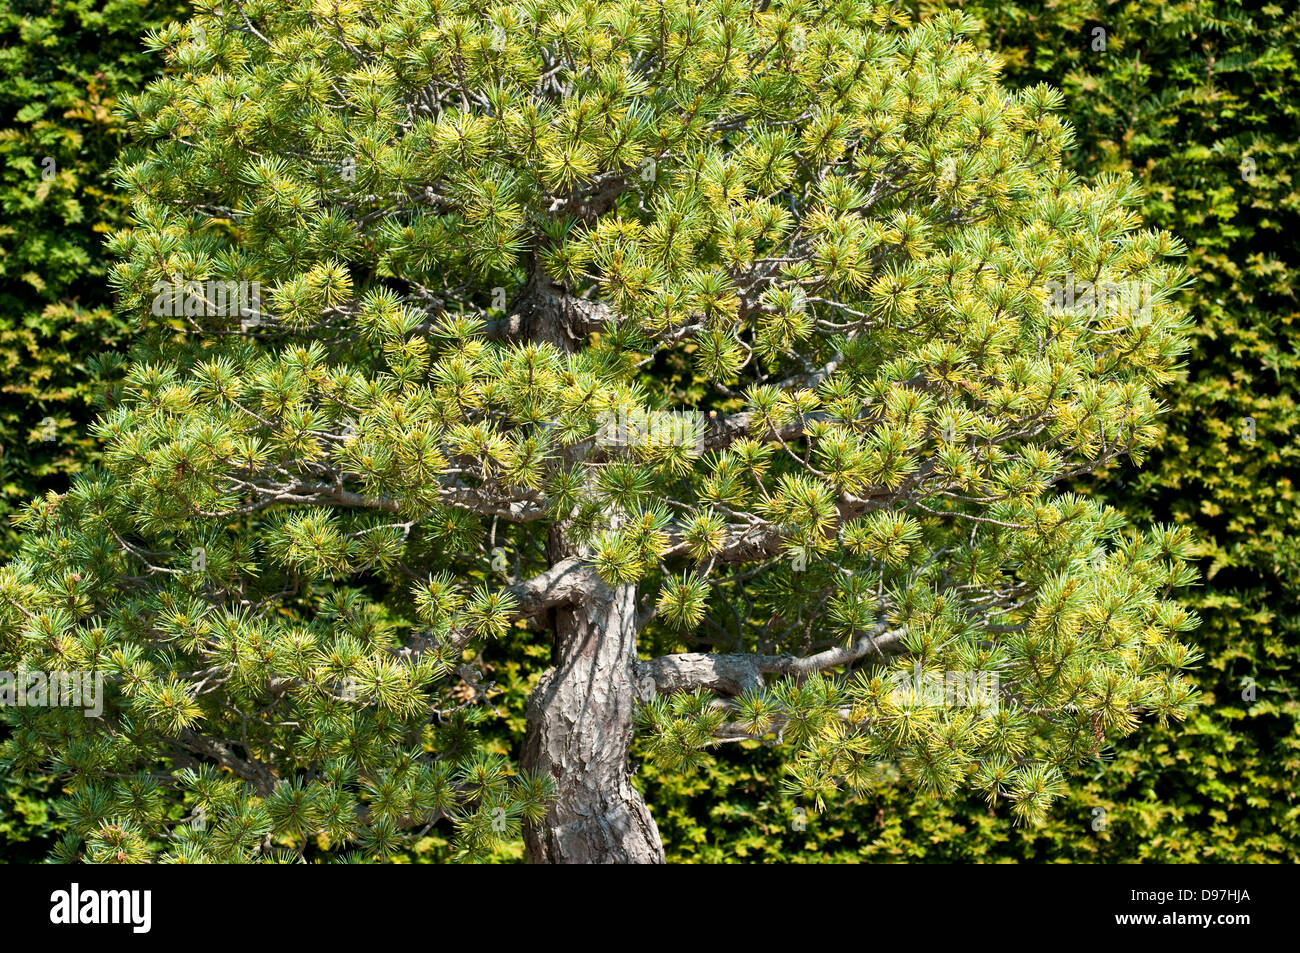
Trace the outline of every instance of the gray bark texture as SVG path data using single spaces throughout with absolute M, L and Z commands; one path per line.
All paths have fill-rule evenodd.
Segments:
M 521 760 L 523 768 L 551 776 L 558 795 L 542 822 L 525 824 L 525 842 L 530 863 L 664 863 L 664 852 L 657 828 L 641 796 L 631 784 L 628 756 L 633 733 L 633 708 L 637 698 L 635 585 L 625 584 L 612 588 L 597 579 L 578 604 L 555 610 L 555 667 L 543 674 L 527 705 L 527 733 Z

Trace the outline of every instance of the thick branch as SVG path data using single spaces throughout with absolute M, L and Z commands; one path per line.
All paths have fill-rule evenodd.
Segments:
M 259 499 L 230 510 L 215 512 L 198 511 L 200 515 L 209 516 L 243 515 L 266 509 L 279 503 L 329 505 L 349 508 L 379 510 L 396 513 L 402 510 L 400 501 L 386 496 L 372 497 L 344 489 L 341 483 L 331 484 L 297 482 L 282 484 L 243 483 L 239 485 L 260 495 Z M 517 497 L 491 493 L 487 489 L 458 482 L 439 486 L 439 502 L 486 516 L 493 516 L 512 522 L 529 522 L 543 518 L 547 512 L 540 494 L 530 492 Z
M 256 788 L 262 796 L 269 795 L 274 787 L 276 779 L 269 767 L 254 760 L 246 760 L 235 755 L 229 743 L 202 736 L 186 729 L 176 742 L 181 748 L 210 758 Z
M 556 284 L 537 266 L 510 314 L 505 318 L 487 323 L 485 331 L 489 337 L 511 340 L 529 340 L 540 343 L 549 343 L 565 353 L 575 353 L 587 335 L 600 330 L 617 317 L 608 305 L 571 294 L 563 287 Z
M 593 567 L 577 556 L 562 560 L 542 573 L 510 586 L 506 590 L 518 600 L 517 617 L 525 618 L 538 615 L 550 609 L 579 602 L 582 598 L 595 592 L 601 582 Z
M 685 653 L 660 657 L 639 663 L 638 674 L 640 679 L 653 678 L 657 693 L 705 688 L 723 695 L 738 695 L 751 688 L 763 686 L 763 675 L 778 675 L 799 678 L 852 662 L 872 654 L 883 654 L 897 647 L 905 633 L 904 629 L 889 629 L 882 623 L 863 635 L 850 646 L 835 647 L 809 656 L 782 655 Z

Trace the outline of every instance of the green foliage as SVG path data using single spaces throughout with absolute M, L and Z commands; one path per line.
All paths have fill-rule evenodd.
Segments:
M 0 517 L 7 517 L 34 494 L 65 487 L 67 475 L 78 471 L 94 446 L 89 430 L 94 382 L 88 373 L 88 358 L 121 342 L 129 324 L 111 313 L 101 244 L 104 233 L 121 223 L 126 202 L 111 186 L 110 168 L 122 140 L 123 123 L 113 110 L 122 93 L 139 87 L 155 68 L 138 40 L 147 27 L 183 10 L 181 2 L 112 2 L 101 4 L 78 0 L 41 4 L 23 0 L 0 2 L 0 63 L 0 206 L 5 221 L 0 230 Z M 7 554 L 16 544 L 7 518 L 0 553 Z
M 1068 157 L 1078 172 L 1133 171 L 1145 185 L 1144 217 L 1186 239 L 1197 292 L 1187 297 L 1194 347 L 1165 424 L 1166 434 L 1141 468 L 1124 467 L 1095 488 L 1111 503 L 1138 520 L 1156 519 L 1192 528 L 1201 547 L 1206 584 L 1184 598 L 1205 617 L 1196 640 L 1206 659 L 1194 673 L 1205 703 L 1190 720 L 1171 729 L 1154 728 L 1117 743 L 1040 827 L 1012 829 L 976 800 L 951 808 L 883 783 L 855 807 L 830 804 L 825 815 L 808 817 L 805 833 L 790 830 L 797 801 L 758 795 L 755 780 L 765 770 L 732 758 L 687 781 L 646 769 L 648 795 L 676 860 L 809 858 L 928 861 L 1255 862 L 1296 861 L 1297 724 L 1297 502 L 1295 480 L 1300 429 L 1293 388 L 1296 371 L 1297 194 L 1294 181 L 1300 15 L 1280 4 L 1203 2 L 1105 3 L 1071 0 L 1053 5 L 969 2 L 960 5 L 987 24 L 978 41 L 1004 58 L 1007 81 L 1015 85 L 1046 82 L 1060 87 L 1079 141 Z M 1106 30 L 1106 51 L 1092 49 L 1097 27 Z
M 1300 262 L 1298 202 L 1293 173 L 1300 70 L 1296 58 L 1300 12 L 1280 4 L 1188 3 L 1066 4 L 1005 45 L 1027 51 L 1018 73 L 1030 81 L 1048 66 L 1042 56 L 1053 30 L 1068 35 L 1078 22 L 1105 24 L 1114 43 L 1097 58 L 1081 44 L 1063 44 L 1050 70 L 1062 76 L 1083 147 L 1075 157 L 1076 167 L 1135 171 L 1148 191 L 1143 214 L 1187 239 L 1198 292 L 1188 301 L 1196 332 L 1188 372 L 1169 414 L 1167 438 L 1139 472 L 1097 490 L 1133 517 L 1167 520 L 1192 528 L 1204 547 L 1206 588 L 1191 602 L 1207 619 L 1197 642 L 1208 657 L 1199 678 L 1208 704 L 1177 734 L 1157 730 L 1119 751 L 1091 801 L 1108 809 L 1114 859 L 1253 862 L 1297 859 L 1295 788 L 1300 761 L 1297 693 L 1300 581 L 1300 502 L 1294 477 L 1300 465 L 1300 417 L 1293 389 L 1297 368 L 1297 308 L 1293 277 Z M 986 15 L 999 31 L 1008 7 Z
M 892 788 L 888 772 L 860 796 L 864 807 L 807 814 L 803 833 L 790 827 L 801 798 L 778 789 L 782 764 L 770 751 L 722 753 L 685 779 L 647 762 L 641 775 L 673 858 L 994 860 L 1015 859 L 1252 861 L 1294 857 L 1292 793 L 1296 778 L 1294 673 L 1295 617 L 1295 405 L 1283 384 L 1295 368 L 1293 289 L 1295 193 L 1288 170 L 1294 161 L 1295 15 L 1272 5 L 1252 8 L 1194 1 L 1160 5 L 1071 2 L 1047 8 L 967 4 L 990 28 L 974 38 L 1005 56 L 1011 85 L 1048 82 L 1061 87 L 1080 146 L 1069 155 L 1078 170 L 1133 169 L 1147 186 L 1144 215 L 1186 238 L 1202 293 L 1188 299 L 1197 349 L 1166 424 L 1168 437 L 1120 492 L 1103 487 L 1111 501 L 1133 515 L 1196 525 L 1197 539 L 1208 542 L 1207 589 L 1192 602 L 1207 616 L 1198 638 L 1208 657 L 1197 678 L 1208 705 L 1172 733 L 1155 730 L 1125 743 L 1038 828 L 1013 828 L 979 802 L 955 811 Z M 17 64 L 6 80 L 6 217 L 45 215 L 41 227 L 5 236 L 6 394 L 6 498 L 28 497 L 58 470 L 80 466 L 69 452 L 89 383 L 77 365 L 128 322 L 97 309 L 104 299 L 93 232 L 117 210 L 99 189 L 117 131 L 106 100 L 150 69 L 135 50 L 141 8 L 127 3 L 92 12 L 85 3 L 61 3 L 33 25 L 21 26 L 22 9 L 9 8 L 7 57 Z M 665 619 L 689 619 L 699 581 L 688 572 L 660 597 Z M 707 394 L 673 353 L 661 355 L 655 372 L 696 403 Z M 56 155 L 61 175 L 39 203 L 33 152 Z M 724 338 L 699 341 L 712 369 L 724 372 L 737 360 Z M 885 527 L 855 530 L 855 545 L 891 554 Z M 701 554 L 721 529 L 703 513 L 697 530 Z M 530 681 L 517 661 L 508 663 L 517 703 Z M 38 440 L 45 417 L 55 418 L 61 439 L 55 447 Z M 42 811 L 20 807 L 6 816 L 44 826 Z M 1238 701 L 1246 676 L 1259 681 L 1257 702 Z M 435 829 L 421 843 L 441 857 L 448 848 Z M 1107 29 L 1107 51 L 1091 50 L 1092 29 Z M 91 23 L 96 43 L 77 44 L 75 27 Z M 70 196 L 63 174 L 95 184 Z M 1107 831 L 1093 831 L 1094 808 L 1107 811 Z M 1256 442 L 1242 441 L 1247 416 L 1255 420 Z M 1255 159 L 1255 175 L 1243 176 L 1244 158 Z
M 1296 860 L 1294 789 L 1300 765 L 1297 694 L 1300 501 L 1294 479 L 1300 460 L 1300 413 L 1291 387 L 1297 371 L 1297 305 L 1292 278 L 1300 261 L 1294 167 L 1300 72 L 1296 59 L 1300 14 L 1279 4 L 1188 3 L 1063 4 L 1029 22 L 1021 9 L 1000 4 L 981 12 L 1019 81 L 1037 81 L 1049 73 L 1062 84 L 1081 146 L 1072 159 L 1079 170 L 1133 170 L 1148 193 L 1143 215 L 1187 239 L 1198 292 L 1189 298 L 1195 341 L 1185 382 L 1178 386 L 1162 444 L 1140 470 L 1096 490 L 1134 518 L 1165 520 L 1192 528 L 1203 547 L 1206 587 L 1189 601 L 1206 619 L 1197 641 L 1207 660 L 1198 677 L 1207 704 L 1175 733 L 1158 729 L 1123 745 L 1098 781 L 1075 795 L 1085 817 L 1101 806 L 1110 818 L 1107 832 L 1094 834 L 1088 824 L 1056 829 L 1051 844 L 1080 860 L 1098 852 L 1112 860 L 1239 862 Z M 1104 55 L 1082 42 L 1061 42 L 1096 24 L 1105 25 L 1109 42 Z
M 59 0 L 53 3 L 9 0 L 0 3 L 0 234 L 0 563 L 18 546 L 10 517 L 28 500 L 47 491 L 65 489 L 70 475 L 79 471 L 94 453 L 91 360 L 98 352 L 123 344 L 129 324 L 112 312 L 101 240 L 106 232 L 122 223 L 126 200 L 112 189 L 110 168 L 123 139 L 124 123 L 113 111 L 121 93 L 138 88 L 157 66 L 139 44 L 144 29 L 183 12 L 184 4 L 170 1 L 93 3 L 88 0 Z M 23 784 L 5 774 L 0 833 L 5 860 L 38 860 L 57 825 L 45 801 L 53 795 L 46 778 Z
M 102 462 L 24 512 L 25 548 L 0 577 L 0 659 L 13 668 L 98 670 L 108 677 L 103 719 L 60 708 L 22 708 L 4 753 L 24 769 L 52 768 L 66 777 L 68 834 L 57 856 L 97 862 L 389 858 L 442 818 L 454 823 L 457 859 L 482 859 L 546 804 L 548 784 L 513 771 L 475 730 L 487 713 L 462 668 L 467 649 L 507 637 L 531 590 L 484 579 L 483 558 L 499 547 L 523 574 L 538 571 L 548 528 L 582 551 L 608 586 L 640 584 L 665 615 L 643 638 L 656 651 L 703 643 L 832 669 L 866 659 L 851 676 L 774 680 L 721 707 L 698 692 L 661 696 L 642 712 L 647 751 L 670 767 L 702 764 L 719 739 L 784 741 L 789 787 L 819 808 L 833 791 L 867 792 L 883 759 L 921 792 L 948 798 L 971 788 L 1021 821 L 1041 820 L 1072 771 L 1147 714 L 1184 719 L 1195 693 L 1179 672 L 1196 661 L 1180 639 L 1196 622 L 1171 596 L 1189 582 L 1190 536 L 1180 529 L 1130 530 L 1115 511 L 1052 486 L 1149 448 L 1186 339 L 1178 240 L 1140 225 L 1140 193 L 1124 175 L 1083 182 L 1059 164 L 1073 137 L 1049 88 L 1001 89 L 994 61 L 964 41 L 974 21 L 948 14 L 903 32 L 890 5 L 610 4 L 531 3 L 500 7 L 413 0 L 382 11 L 260 2 L 200 14 L 149 35 L 169 71 L 123 107 L 138 140 L 117 163 L 132 222 L 111 238 L 118 307 L 141 330 L 121 380 L 102 392 Z M 608 420 L 649 420 L 679 398 L 642 369 L 664 352 L 689 355 L 703 408 L 726 414 L 720 438 L 696 420 L 671 439 L 608 447 Z M 899 697 L 898 678 L 957 672 L 1001 679 L 1006 691 L 994 712 Z M 1110 304 L 1053 305 L 1050 282 L 1072 275 L 1148 289 L 1143 321 Z M 597 303 L 588 346 L 557 348 L 544 323 Z M 533 326 L 531 339 L 494 338 L 500 290 Z M 213 299 L 253 282 L 265 307 L 233 313 Z
M 3 847 L 2 857 L 4 863 L 40 863 L 45 859 L 62 826 L 56 818 L 49 802 L 51 779 L 47 777 L 5 777 L 0 782 L 0 840 Z

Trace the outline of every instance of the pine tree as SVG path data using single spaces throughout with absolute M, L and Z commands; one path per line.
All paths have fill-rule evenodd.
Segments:
M 894 3 L 405 0 L 390 5 L 225 0 L 149 37 L 169 71 L 123 107 L 137 141 L 118 164 L 133 219 L 111 239 L 117 307 L 140 328 L 130 361 L 103 360 L 102 464 L 24 512 L 22 554 L 0 573 L 0 661 L 18 672 L 102 672 L 102 715 L 65 705 L 21 705 L 5 757 L 66 778 L 68 834 L 58 860 L 191 862 L 385 859 L 439 823 L 454 828 L 457 859 L 482 859 L 521 831 L 532 861 L 662 861 L 662 845 L 627 764 L 634 727 L 662 763 L 687 770 L 723 743 L 781 745 L 793 788 L 814 812 L 830 796 L 864 792 L 892 769 L 926 795 L 976 789 L 1020 823 L 1042 818 L 1074 769 L 1145 715 L 1181 719 L 1195 700 L 1181 671 L 1196 660 L 1181 638 L 1197 621 L 1172 598 L 1192 578 L 1185 530 L 1129 527 L 1118 513 L 1060 486 L 1158 442 L 1159 388 L 1174 380 L 1187 341 L 1178 240 L 1140 226 L 1138 187 L 1121 175 L 1084 183 L 1060 164 L 1071 135 L 1053 89 L 1002 90 L 997 60 L 966 41 L 975 24 L 957 12 L 911 26 Z M 516 625 L 552 651 L 527 705 L 527 739 L 515 764 L 476 731 L 494 714 L 483 654 Z M 676 654 L 640 658 L 648 631 L 675 639 Z

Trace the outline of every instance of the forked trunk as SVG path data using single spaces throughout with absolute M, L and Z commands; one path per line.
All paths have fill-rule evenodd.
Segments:
M 534 863 L 664 863 L 664 854 L 658 831 L 641 796 L 631 785 L 628 761 L 636 690 L 634 668 L 636 660 L 635 585 L 611 588 L 599 582 L 579 604 L 556 611 L 555 667 L 544 674 L 527 703 L 527 734 L 521 760 L 523 768 L 552 777 L 558 795 L 542 822 L 525 825 L 525 839 L 529 860 Z

